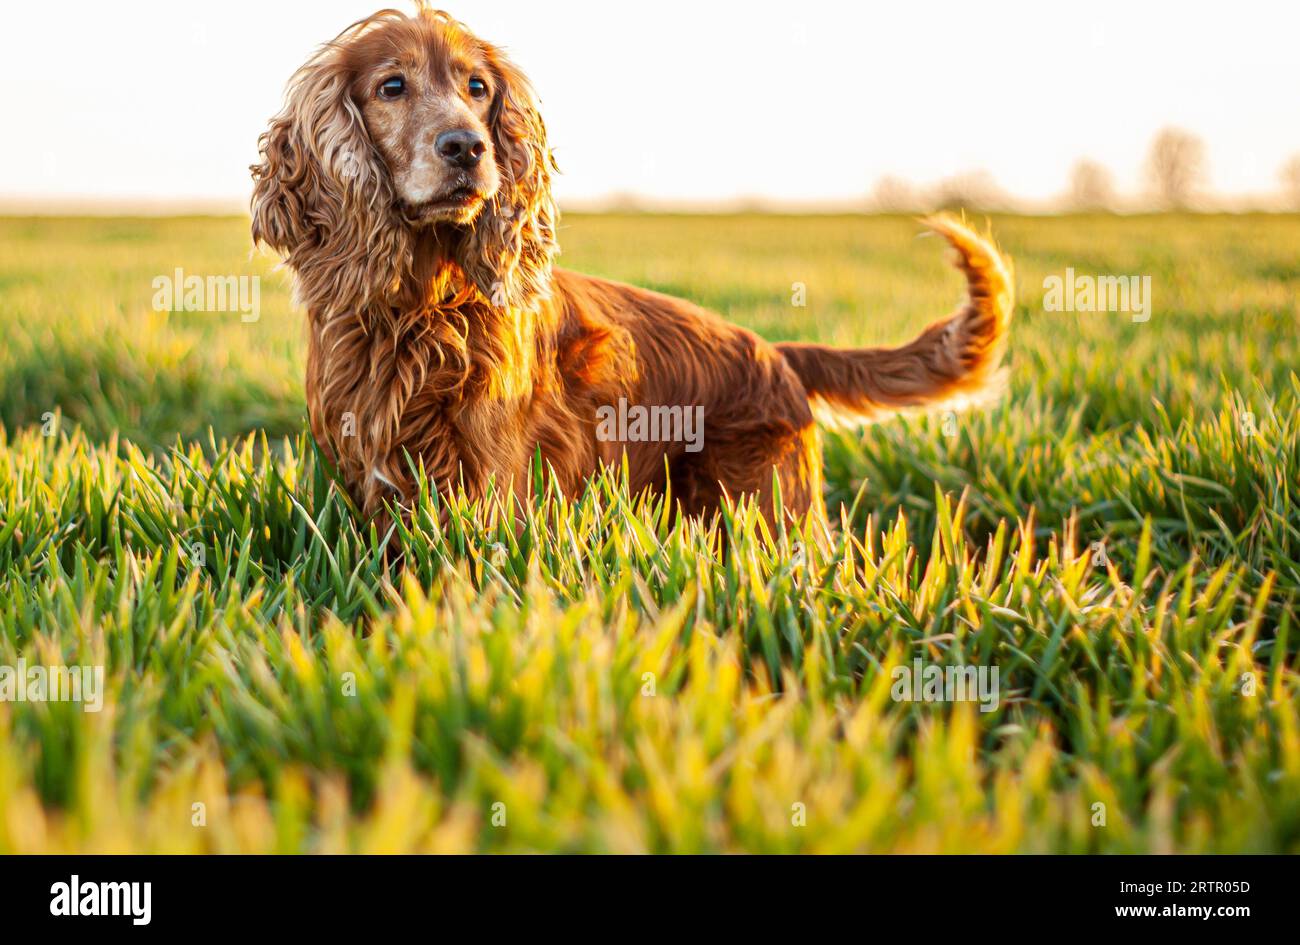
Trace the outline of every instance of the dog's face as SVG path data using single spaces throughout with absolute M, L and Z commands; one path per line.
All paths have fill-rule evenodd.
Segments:
M 260 140 L 261 163 L 253 167 L 252 232 L 255 239 L 283 253 L 297 277 L 299 296 L 315 316 L 362 312 L 372 305 L 385 312 L 395 292 L 431 273 L 475 288 L 494 305 L 534 306 L 548 289 L 555 244 L 555 209 L 549 188 L 553 163 L 535 98 L 526 77 L 501 51 L 443 13 L 420 6 L 414 16 L 387 9 L 353 25 L 313 55 L 290 80 L 285 105 Z
M 403 217 L 415 225 L 442 222 L 469 224 L 501 186 L 491 126 L 494 103 L 504 84 L 484 46 L 466 33 L 439 22 L 417 23 L 406 22 L 389 25 L 364 36 L 344 49 L 344 63 L 352 79 L 349 94 L 360 112 L 369 135 L 385 165 Z

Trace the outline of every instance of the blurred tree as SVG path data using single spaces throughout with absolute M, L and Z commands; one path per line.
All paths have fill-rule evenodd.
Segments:
M 1289 209 L 1300 210 L 1300 154 L 1296 154 L 1286 161 L 1279 172 L 1279 176 L 1283 185 L 1284 197 Z
M 1191 205 L 1203 183 L 1205 172 L 1205 150 L 1203 142 L 1196 136 L 1184 130 L 1172 127 L 1161 130 L 1153 140 L 1148 156 L 1146 168 L 1148 180 L 1162 209 L 1186 209 Z
M 880 178 L 873 189 L 871 199 L 871 208 L 882 213 L 914 213 L 923 209 L 922 202 L 913 186 L 905 180 L 894 176 L 887 175 Z
M 1115 189 L 1112 175 L 1102 164 L 1089 159 L 1081 159 L 1073 166 L 1070 176 L 1070 188 L 1069 201 L 1072 209 L 1083 211 L 1106 211 L 1113 210 L 1115 205 Z
M 980 170 L 962 174 L 940 181 L 936 186 L 929 202 L 939 210 L 996 210 L 1008 208 L 1009 199 L 988 172 Z

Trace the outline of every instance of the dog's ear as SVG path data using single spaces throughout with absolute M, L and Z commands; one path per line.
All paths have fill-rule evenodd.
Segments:
M 462 266 L 480 290 L 495 303 L 532 308 L 550 291 L 552 259 L 557 250 L 556 234 L 557 214 L 551 192 L 551 174 L 556 168 L 547 143 L 546 130 L 531 86 L 525 75 L 494 46 L 486 50 L 496 90 L 488 120 L 502 184 L 496 196 L 480 215 L 462 250 Z
M 291 78 L 284 107 L 258 141 L 262 162 L 253 166 L 252 237 L 280 253 L 298 278 L 298 294 L 314 317 L 328 317 L 338 311 L 358 312 L 388 294 L 411 257 L 408 236 L 394 215 L 392 184 L 369 138 L 361 114 L 349 94 L 349 78 L 340 62 L 338 39 L 318 52 Z

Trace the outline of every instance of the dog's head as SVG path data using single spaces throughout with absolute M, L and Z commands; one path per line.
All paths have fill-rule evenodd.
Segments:
M 448 15 L 420 6 L 413 17 L 387 9 L 355 24 L 319 50 L 290 80 L 284 108 L 260 140 L 261 163 L 253 167 L 252 236 L 283 254 L 299 277 L 299 290 L 308 306 L 327 314 L 386 303 L 415 265 L 416 246 L 431 245 L 493 304 L 532 306 L 548 286 L 556 217 L 549 186 L 553 166 L 542 121 L 526 77 L 495 47 L 479 39 Z

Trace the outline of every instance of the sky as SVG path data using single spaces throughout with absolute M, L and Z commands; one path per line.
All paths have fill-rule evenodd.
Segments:
M 627 195 L 683 204 L 748 200 L 794 203 L 861 201 L 886 174 L 923 184 L 982 168 L 1013 195 L 1042 201 L 1064 191 L 1072 163 L 1087 156 L 1111 168 L 1121 192 L 1141 187 L 1144 155 L 1156 130 L 1178 125 L 1205 139 L 1210 186 L 1229 195 L 1275 192 L 1282 163 L 1300 150 L 1299 4 L 1284 2 L 929 2 L 657 0 L 654 4 L 576 0 L 446 0 L 448 10 L 482 37 L 506 48 L 537 88 L 561 173 L 555 188 L 563 206 Z M 264 0 L 95 2 L 7 4 L 0 30 L 1 199 L 34 202 L 80 200 L 247 202 L 257 137 L 279 106 L 286 79 L 314 47 L 383 4 L 410 9 L 402 0 Z

